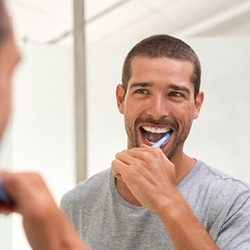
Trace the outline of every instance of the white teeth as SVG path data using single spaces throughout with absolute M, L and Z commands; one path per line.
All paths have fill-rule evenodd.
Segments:
M 165 128 L 159 128 L 147 126 L 143 126 L 142 128 L 146 131 L 148 132 L 157 133 L 166 133 L 170 130 L 169 129 Z

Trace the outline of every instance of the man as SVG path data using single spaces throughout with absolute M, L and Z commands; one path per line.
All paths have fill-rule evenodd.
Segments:
M 38 174 L 32 173 L 11 173 L 4 171 L 0 171 L 1 191 L 4 196 L 0 196 L 6 198 L 6 193 L 11 198 L 11 202 L 6 202 L 7 199 L 0 201 L 0 213 L 8 214 L 12 212 L 20 213 L 23 217 L 23 225 L 32 249 L 51 250 L 59 249 L 78 250 L 88 249 L 83 244 L 75 232 L 73 228 L 62 212 L 58 208 L 44 182 Z M 9 117 L 11 108 L 11 80 L 13 72 L 20 58 L 18 50 L 16 46 L 9 18 L 7 14 L 3 0 L 0 0 L 0 139 L 1 139 Z
M 184 144 L 191 128 L 192 123 L 198 116 L 203 102 L 204 94 L 200 90 L 200 80 L 201 70 L 198 58 L 194 51 L 186 44 L 180 40 L 166 35 L 157 35 L 145 39 L 138 43 L 128 54 L 123 65 L 122 85 L 117 86 L 116 95 L 119 112 L 124 115 L 125 128 L 127 133 L 127 149 L 117 154 L 112 164 L 112 168 L 104 171 L 81 183 L 63 197 L 61 205 L 68 215 L 80 235 L 94 250 L 105 249 L 158 249 L 250 249 L 250 190 L 249 186 L 224 174 L 200 161 L 186 155 L 183 151 Z M 151 147 L 167 133 L 171 133 L 170 139 L 158 148 Z

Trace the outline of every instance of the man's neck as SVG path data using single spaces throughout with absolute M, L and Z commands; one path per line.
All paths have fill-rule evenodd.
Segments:
M 131 204 L 135 206 L 141 206 L 141 204 L 134 196 L 131 192 L 129 188 L 127 187 L 126 183 L 125 183 L 121 180 L 117 178 L 115 178 L 115 185 L 118 192 L 123 198 L 124 199 Z

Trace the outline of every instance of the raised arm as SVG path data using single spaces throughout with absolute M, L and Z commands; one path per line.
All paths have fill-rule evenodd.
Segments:
M 25 232 L 32 249 L 37 250 L 53 250 L 57 249 L 74 250 L 86 250 L 88 249 L 79 238 L 69 221 L 63 213 L 57 206 L 52 196 L 40 175 L 33 173 L 17 173 L 1 172 L 0 177 L 3 183 L 3 187 L 5 191 L 12 200 L 11 206 L 1 203 L 0 204 L 0 212 L 6 214 L 13 212 L 17 212 L 23 216 L 23 224 Z

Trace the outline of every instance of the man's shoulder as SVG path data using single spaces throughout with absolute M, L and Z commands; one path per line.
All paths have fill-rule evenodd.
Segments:
M 201 161 L 197 161 L 198 169 L 198 175 L 203 177 L 201 177 L 205 182 L 212 183 L 215 189 L 218 186 L 222 186 L 227 187 L 234 190 L 236 189 L 244 191 L 250 190 L 250 188 L 249 184 L 241 180 L 222 171 L 217 168 L 211 166 Z
M 192 190 L 192 196 L 194 199 L 198 197 L 204 196 L 204 198 L 209 198 L 213 197 L 213 200 L 217 200 L 218 203 L 222 202 L 223 203 L 229 201 L 232 197 L 232 199 L 236 199 L 242 195 L 242 194 L 250 196 L 250 186 L 246 183 L 240 180 L 225 173 L 224 172 L 201 161 L 197 161 L 196 165 L 194 167 L 191 171 L 180 184 L 177 189 L 186 197 L 189 197 L 190 190 Z
M 197 185 L 197 192 L 201 194 L 202 192 L 207 197 L 213 197 L 213 200 L 219 203 L 231 202 L 233 203 L 237 200 L 241 199 L 246 200 L 244 199 L 249 199 L 250 195 L 250 188 L 249 184 L 235 177 L 231 176 L 216 168 L 204 163 L 205 162 L 197 161 L 197 169 L 192 182 L 191 185 Z
M 110 168 L 107 169 L 97 174 L 96 174 L 85 180 L 81 182 L 75 187 L 63 195 L 61 202 L 62 204 L 65 203 L 73 203 L 80 200 L 85 196 L 85 197 L 89 197 L 89 194 L 93 194 L 93 192 L 96 196 L 101 191 L 105 189 L 109 186 L 109 180 L 111 172 Z

